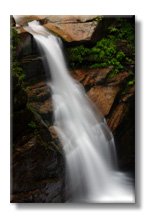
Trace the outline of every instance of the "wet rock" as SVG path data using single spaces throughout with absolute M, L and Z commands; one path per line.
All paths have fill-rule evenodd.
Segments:
M 14 18 L 11 14 L 10 18 L 10 22 L 12 27 L 15 27 L 16 25 L 16 23 Z
M 40 189 L 35 189 L 31 191 L 27 192 L 23 192 L 19 194 L 14 194 L 11 201 L 13 203 L 47 203 L 60 203 L 64 202 L 64 199 L 62 193 L 62 189 L 61 182 L 57 182 L 54 180 L 55 181 L 50 181 L 52 182 L 48 184 L 45 180 L 43 183 L 44 183 L 42 188 Z
M 13 138 L 13 144 L 16 140 L 17 141 L 18 138 L 21 139 L 21 137 L 28 133 L 29 131 L 28 123 L 33 119 L 33 114 L 26 108 L 22 109 L 24 110 L 17 111 L 13 111 L 12 119 L 13 127 L 12 125 L 13 130 L 12 128 Z
M 51 125 L 53 122 L 53 105 L 51 95 L 51 91 L 48 87 L 45 81 L 41 81 L 37 82 L 34 82 L 36 83 L 32 84 L 27 87 L 28 99 L 30 107 L 36 112 L 47 125 Z
M 88 94 L 88 95 L 95 105 L 99 108 L 101 112 L 104 116 L 108 115 L 113 104 L 116 96 L 119 91 L 119 87 L 117 86 L 97 86 L 92 88 L 91 88 L 87 94 Z
M 11 195 L 11 202 L 23 203 L 30 202 L 64 202 L 64 160 L 63 156 L 62 147 L 57 145 L 60 143 L 55 143 L 53 138 L 48 129 L 49 129 L 47 125 L 44 121 L 49 121 L 48 113 L 52 119 L 52 112 L 49 114 L 49 110 L 52 111 L 52 109 L 47 106 L 49 101 L 51 106 L 50 90 L 47 88 L 46 82 L 40 81 L 37 83 L 27 86 L 26 91 L 23 90 L 22 86 L 23 85 L 19 83 L 19 79 L 14 77 L 13 81 L 13 93 L 12 128 L 13 142 L 11 150 L 12 151 L 11 168 L 12 180 Z M 43 121 L 43 116 L 46 112 L 47 115 Z
M 17 53 L 17 55 L 21 56 L 22 57 L 26 56 L 27 55 L 32 55 L 34 52 L 34 48 L 37 46 L 34 46 L 34 41 L 31 34 L 27 32 L 23 29 L 22 28 L 20 29 L 18 28 L 16 29 L 19 34 L 19 42 L 16 49 Z
M 124 115 L 123 118 L 118 126 L 115 130 L 114 133 L 116 144 L 117 151 L 119 164 L 120 168 L 125 171 L 129 171 L 134 174 L 135 170 L 135 102 L 134 95 L 132 95 L 125 104 L 127 104 L 127 109 L 128 110 L 124 111 Z
M 27 132 L 29 132 L 28 124 L 32 119 L 33 115 L 32 115 L 31 111 L 28 110 L 27 105 L 27 100 L 28 100 L 26 91 L 22 87 L 22 85 L 17 76 L 13 76 L 12 79 L 13 90 L 12 97 L 12 110 L 11 119 L 13 126 L 12 125 L 13 137 L 13 143 L 15 142 L 17 138 L 21 138 Z
M 111 118 L 110 116 L 107 123 L 111 130 L 114 132 L 121 123 L 124 117 L 125 116 L 128 109 L 128 104 L 122 103 L 121 103 L 117 105 L 114 109 L 111 115 Z
M 111 65 L 110 67 L 104 68 L 84 69 L 77 69 L 73 70 L 70 72 L 73 78 L 81 83 L 87 92 L 90 88 L 91 88 L 101 84 L 104 85 L 106 83 L 105 80 L 105 79 L 112 69 Z
M 132 97 L 134 94 L 135 96 L 135 86 L 134 85 L 132 86 L 128 89 L 126 93 L 121 96 L 121 100 L 124 102 L 127 102 L 131 96 Z
M 63 188 L 63 177 L 64 173 L 63 158 L 58 152 L 54 150 L 46 149 L 40 137 L 33 137 L 26 143 L 20 147 L 16 147 L 12 162 L 13 172 L 13 187 L 11 201 L 14 202 L 53 202 L 56 196 L 62 201 L 62 197 L 61 193 Z
M 13 110 L 17 111 L 20 110 L 24 109 L 26 106 L 27 100 L 27 96 L 26 92 L 22 89 L 21 89 L 14 95 L 13 96 Z
M 43 102 L 46 100 L 48 100 L 51 96 L 51 91 L 49 87 L 47 86 L 46 82 L 41 80 L 42 81 L 36 82 L 33 84 L 31 82 L 31 86 L 30 83 L 27 87 L 27 93 L 29 98 L 29 102 L 34 102 L 38 101 Z
M 58 135 L 56 131 L 55 126 L 50 126 L 49 129 L 49 131 L 52 137 L 52 139 L 58 139 Z
M 103 84 L 105 79 L 108 74 L 112 69 L 112 67 L 108 67 L 106 68 L 102 68 L 88 69 L 86 72 L 86 76 L 84 80 L 82 82 L 84 86 L 85 87 L 89 88 L 98 84 L 102 84 L 101 83 Z
M 40 78 L 41 79 L 47 78 L 46 77 L 43 66 L 42 59 L 38 57 L 30 57 L 26 59 L 24 59 L 21 61 L 21 65 L 25 74 L 25 81 L 28 81 L 28 83 L 36 83 L 36 81 L 40 82 Z
M 115 76 L 111 78 L 108 78 L 106 82 L 111 85 L 121 85 L 124 80 L 129 76 L 129 73 L 126 71 L 122 72 L 121 72 Z
M 82 69 L 75 69 L 77 70 L 73 70 L 70 72 L 73 78 L 78 81 L 80 82 L 84 80 L 86 77 L 86 71 Z
M 42 105 L 40 106 L 39 111 L 41 113 L 46 113 L 54 111 L 53 110 L 53 104 L 52 99 L 50 99 L 45 101 L 44 101 Z
M 39 20 L 41 24 L 49 30 L 53 32 L 59 36 L 63 39 L 68 42 L 77 41 L 91 40 L 93 33 L 97 31 L 96 30 L 98 26 L 99 23 L 98 16 L 94 16 L 92 15 L 90 16 L 21 16 L 18 18 L 17 19 L 17 23 L 20 25 L 25 25 L 29 22 L 35 20 Z M 23 32 L 25 31 L 21 28 L 19 28 L 18 32 Z

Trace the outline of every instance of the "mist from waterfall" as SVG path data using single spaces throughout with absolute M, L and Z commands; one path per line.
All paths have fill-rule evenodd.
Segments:
M 66 164 L 66 202 L 84 202 L 93 203 L 97 202 L 110 203 L 122 202 L 135 203 L 134 190 L 131 178 L 118 170 L 115 146 L 113 135 L 108 127 L 104 118 L 86 95 L 84 89 L 81 84 L 74 80 L 70 75 L 67 68 L 62 49 L 62 43 L 60 39 L 49 32 L 36 21 L 34 21 L 29 23 L 25 29 L 32 34 L 38 45 L 38 46 L 45 56 L 45 61 L 44 66 L 47 75 L 48 71 L 49 66 L 52 80 L 47 84 L 51 87 L 55 120 L 54 125 L 57 132 L 63 148 Z

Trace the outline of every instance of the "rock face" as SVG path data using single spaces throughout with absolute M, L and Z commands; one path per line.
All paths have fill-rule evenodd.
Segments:
M 45 27 L 49 30 L 50 30 L 60 36 L 66 41 L 70 42 L 73 41 L 90 40 L 97 26 L 97 22 L 95 21 L 91 22 L 81 23 L 59 23 L 53 24 L 55 23 L 50 23 L 44 24 Z
M 14 27 L 16 24 L 15 20 L 13 16 L 10 17 L 11 26 Z
M 49 130 L 48 126 L 52 125 L 52 107 L 45 109 L 47 107 L 44 103 L 46 100 L 51 101 L 49 92 L 44 82 L 38 83 L 34 85 L 28 86 L 26 91 L 20 85 L 18 78 L 14 77 L 12 81 L 13 83 L 13 108 L 12 112 L 13 134 L 13 144 L 11 149 L 12 153 L 11 164 L 12 183 L 11 192 L 11 203 L 17 203 L 46 202 L 44 203 L 51 202 L 53 203 L 58 202 L 64 202 L 64 160 L 62 150 L 60 143 L 54 140 L 54 130 L 52 133 Z
M 46 84 L 46 80 L 40 80 L 32 83 L 28 83 L 26 91 L 27 91 L 29 106 L 33 112 L 30 113 L 28 109 L 24 109 L 24 113 L 18 110 L 17 120 L 15 117 L 14 126 L 14 130 L 20 131 L 15 135 L 15 148 L 13 152 L 12 168 L 13 176 L 13 188 L 11 198 L 11 202 L 65 202 L 64 189 L 64 162 L 61 145 L 58 139 L 53 122 L 53 109 L 51 97 L 51 93 Z M 118 84 L 116 79 L 111 80 L 106 78 L 111 69 L 106 68 L 102 69 L 84 70 L 80 69 L 71 72 L 72 76 L 80 81 L 86 90 L 88 95 L 97 107 L 99 107 L 102 113 L 106 118 L 109 126 L 114 133 L 118 154 L 120 167 L 124 170 L 132 170 L 134 167 L 134 138 L 132 137 L 134 134 L 134 123 L 131 116 L 129 114 L 133 104 L 134 88 L 129 89 L 124 95 L 120 95 L 120 83 Z M 28 123 L 30 123 L 34 115 L 37 126 L 38 128 L 28 131 Z M 126 78 L 126 72 L 122 73 L 122 78 Z M 19 126 L 20 123 L 23 128 L 22 130 Z
M 100 111 L 101 111 L 104 116 L 108 115 L 113 104 L 115 98 L 119 90 L 119 87 L 115 87 L 111 86 L 107 87 L 109 86 L 104 87 L 100 86 L 96 86 L 98 87 L 91 88 L 88 93 L 88 95 L 93 102 L 98 106 Z
M 79 41 L 90 40 L 97 29 L 99 25 L 99 21 L 98 16 L 48 16 L 15 16 L 16 22 L 18 24 L 21 26 L 27 25 L 27 23 L 33 20 L 37 20 L 41 22 L 41 24 L 49 30 L 56 34 L 66 41 L 69 42 L 75 41 Z M 19 27 L 17 28 L 19 33 L 23 33 L 24 31 L 25 30 L 21 27 Z
M 61 202 L 64 200 L 63 197 L 63 179 L 62 175 L 64 174 L 64 167 L 61 161 L 61 157 L 59 153 L 55 151 L 50 149 L 46 150 L 40 137 L 36 136 L 31 136 L 27 142 L 20 146 L 16 148 L 13 158 L 13 193 L 11 198 L 11 202 L 15 202 L 19 203 L 24 202 L 28 203 L 29 202 Z
M 26 31 L 20 26 L 16 28 L 20 34 L 20 42 L 17 51 L 21 65 L 25 74 L 25 91 L 19 84 L 17 78 L 13 78 L 13 127 L 12 170 L 12 181 L 11 202 L 65 202 L 64 189 L 65 184 L 64 165 L 64 159 L 62 150 L 62 146 L 59 141 L 55 130 L 53 112 L 53 106 L 51 96 L 51 92 L 46 83 L 51 77 L 46 77 L 40 55 L 31 34 L 24 32 Z M 134 85 L 130 87 L 123 93 L 124 85 L 129 76 L 129 72 L 122 72 L 112 78 L 107 77 L 113 67 L 105 68 L 81 69 L 70 70 L 72 77 L 81 83 L 85 90 L 88 96 L 105 117 L 109 126 L 113 133 L 115 138 L 120 168 L 129 171 L 134 171 L 134 161 L 135 157 L 134 146 L 134 97 Z M 46 27 L 62 37 L 65 40 L 69 42 L 76 41 L 90 40 L 95 30 L 96 33 L 98 22 L 94 16 L 23 16 L 18 18 L 17 23 L 22 26 L 35 19 L 39 21 Z
M 123 92 L 125 81 L 129 78 L 129 73 L 125 71 L 120 73 L 112 78 L 109 78 L 108 75 L 111 70 L 111 67 L 108 68 L 96 69 L 81 70 L 83 69 L 78 70 L 74 70 L 71 74 L 74 78 L 78 80 L 84 87 L 88 95 L 93 102 L 97 108 L 99 108 L 101 112 L 106 118 L 108 125 L 113 133 L 115 139 L 119 164 L 119 165 L 122 170 L 134 172 L 135 166 L 135 117 L 135 113 L 134 86 L 132 86 Z

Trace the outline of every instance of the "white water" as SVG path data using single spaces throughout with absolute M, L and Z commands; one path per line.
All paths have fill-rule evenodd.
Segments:
M 45 65 L 46 73 L 47 73 L 49 64 L 52 79 L 51 83 L 54 112 L 56 130 L 62 143 L 66 161 L 66 182 L 68 202 L 116 202 L 127 202 L 134 203 L 134 193 L 130 178 L 117 170 L 116 154 L 113 136 L 107 125 L 105 120 L 93 105 L 85 94 L 83 87 L 69 75 L 64 58 L 61 46 L 61 42 L 59 38 L 48 32 L 44 27 L 40 26 L 38 22 L 32 21 L 26 28 L 35 38 L 46 59 Z

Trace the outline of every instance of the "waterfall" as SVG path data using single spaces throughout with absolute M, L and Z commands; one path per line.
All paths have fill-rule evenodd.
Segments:
M 56 37 L 43 27 L 36 21 L 34 21 L 29 23 L 25 29 L 32 34 L 38 45 L 41 51 L 45 56 L 45 61 L 44 65 L 47 74 L 49 65 L 52 80 L 50 84 L 52 90 L 52 94 L 54 113 L 54 118 L 55 120 L 54 125 L 57 132 L 63 148 L 66 164 L 66 202 L 87 202 L 91 203 L 100 202 L 106 203 L 109 202 L 125 202 L 134 203 L 134 191 L 131 179 L 126 175 L 118 171 L 114 139 L 112 134 L 108 127 L 104 118 L 89 99 L 86 94 L 82 86 L 70 76 L 67 68 L 62 49 L 62 44 L 60 38 Z

